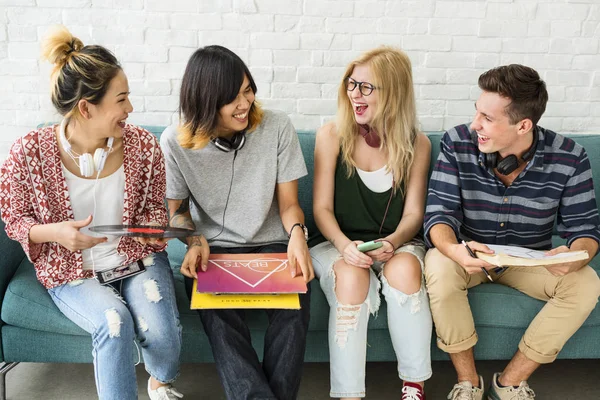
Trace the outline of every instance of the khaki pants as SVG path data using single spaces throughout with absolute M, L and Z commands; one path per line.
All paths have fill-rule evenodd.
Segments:
M 600 292 L 600 280 L 596 272 L 588 265 L 578 271 L 562 276 L 553 276 L 545 267 L 511 267 L 499 275 L 489 271 L 495 282 L 514 288 L 534 298 L 548 302 L 530 324 L 519 344 L 519 350 L 528 358 L 538 363 L 552 363 L 568 339 L 576 332 L 596 306 Z M 436 249 L 430 249 L 425 258 L 425 272 L 426 284 L 430 299 L 430 305 L 438 339 L 438 347 L 448 353 L 457 353 L 473 347 L 478 342 L 473 318 L 467 297 L 467 289 L 489 281 L 483 273 L 469 275 L 461 266 L 445 256 Z

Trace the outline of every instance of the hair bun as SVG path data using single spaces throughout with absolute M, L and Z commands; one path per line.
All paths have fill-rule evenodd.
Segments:
M 42 58 L 47 60 L 58 67 L 62 67 L 68 60 L 72 53 L 81 50 L 84 46 L 80 39 L 72 35 L 66 27 L 62 25 L 58 25 L 51 28 L 45 37 L 42 43 Z

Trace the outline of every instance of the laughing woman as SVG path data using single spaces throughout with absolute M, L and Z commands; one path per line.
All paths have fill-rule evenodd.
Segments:
M 68 318 L 92 335 L 95 379 L 100 400 L 134 400 L 138 398 L 135 367 L 132 358 L 136 336 L 141 347 L 146 369 L 149 373 L 148 392 L 151 400 L 168 400 L 183 396 L 169 384 L 178 376 L 181 341 L 181 328 L 174 293 L 173 276 L 162 240 L 98 237 L 85 230 L 94 218 L 94 224 L 166 224 L 164 160 L 156 139 L 149 132 L 125 122 L 132 109 L 127 78 L 114 55 L 102 46 L 85 46 L 64 27 L 58 27 L 44 42 L 42 55 L 56 66 L 52 75 L 52 102 L 63 117 L 62 123 L 32 131 L 14 143 L 1 169 L 0 196 L 1 215 L 9 237 L 20 242 L 28 258 L 34 265 L 38 280 L 45 286 L 55 304 Z M 102 278 L 109 280 L 121 274 L 122 279 L 103 285 Z M 139 271 L 124 278 L 125 271 Z
M 287 253 L 293 275 L 302 275 L 306 283 L 314 277 L 306 241 L 308 236 L 304 224 L 304 216 L 298 201 L 298 179 L 307 173 L 297 135 L 287 115 L 279 111 L 263 110 L 255 99 L 257 87 L 248 68 L 236 54 L 221 46 L 207 46 L 196 51 L 189 60 L 182 81 L 180 97 L 180 126 L 167 128 L 161 137 L 161 145 L 165 153 L 167 176 L 167 197 L 172 226 L 199 230 L 204 235 L 187 238 L 188 249 L 181 267 L 189 294 L 199 266 L 205 272 L 210 253 Z M 308 293 L 300 295 L 301 310 L 264 310 L 269 318 L 262 364 L 252 346 L 250 332 L 246 323 L 244 311 L 235 309 L 203 310 L 199 313 L 210 342 L 218 371 L 228 399 L 252 399 L 291 400 L 296 398 L 300 383 L 309 317 L 310 297 Z
M 329 339 L 331 378 L 331 396 L 344 399 L 365 397 L 365 376 L 367 325 L 370 313 L 376 313 L 380 303 L 379 290 L 381 285 L 387 304 L 389 330 L 398 361 L 399 376 L 403 380 L 402 399 L 425 400 L 423 382 L 431 376 L 430 353 L 432 322 L 422 272 L 425 249 L 423 241 L 415 239 L 423 223 L 430 143 L 427 137 L 418 131 L 410 61 L 403 52 L 389 47 L 382 47 L 366 53 L 349 65 L 339 88 L 337 121 L 325 125 L 318 131 L 315 145 L 314 214 L 316 223 L 324 237 L 322 242 L 311 249 L 315 273 L 330 305 Z M 369 250 L 357 246 L 368 241 L 377 249 Z

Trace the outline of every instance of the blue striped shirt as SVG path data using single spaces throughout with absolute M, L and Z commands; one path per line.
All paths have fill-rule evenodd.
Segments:
M 488 244 L 512 245 L 541 250 L 551 249 L 552 245 L 551 239 L 555 222 L 559 235 L 566 240 L 568 246 L 578 238 L 588 237 L 600 242 L 600 222 L 596 203 L 590 163 L 585 149 L 574 141 L 549 130 L 538 127 L 535 132 L 539 138 L 534 157 L 510 186 L 506 187 L 495 175 L 492 169 L 485 166 L 485 154 L 480 152 L 467 125 L 460 125 L 446 132 L 440 143 L 441 149 L 430 180 L 424 226 L 427 245 L 433 247 L 429 235 L 430 229 L 437 224 L 446 224 L 452 228 L 459 239 L 470 240 Z

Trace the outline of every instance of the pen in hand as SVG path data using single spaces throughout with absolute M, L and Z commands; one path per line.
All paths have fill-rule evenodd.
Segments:
M 478 257 L 475 254 L 464 240 L 463 240 L 460 242 L 464 245 L 468 252 L 471 257 L 476 258 Z M 483 267 L 481 267 L 482 272 L 483 271 L 490 282 L 493 282 L 493 280 L 491 276 L 487 270 Z

